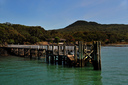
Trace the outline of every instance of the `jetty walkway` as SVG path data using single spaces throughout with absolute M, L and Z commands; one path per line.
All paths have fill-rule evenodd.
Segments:
M 74 45 L 70 46 L 66 45 L 9 45 L 5 47 L 0 47 L 1 51 L 0 49 L 0 54 L 9 55 L 7 54 L 14 55 L 24 57 L 29 57 L 31 59 L 41 59 L 41 57 L 45 57 L 47 63 L 63 65 L 78 67 L 82 67 L 87 66 L 88 63 L 92 64 L 94 68 L 94 70 L 101 70 L 101 42 L 97 41 L 93 42 L 93 44 L 91 45 L 87 45 L 82 43 L 84 42 L 80 41 L 78 45 Z

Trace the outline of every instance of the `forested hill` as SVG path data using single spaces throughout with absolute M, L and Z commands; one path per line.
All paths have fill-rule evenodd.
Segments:
M 86 31 L 90 32 L 91 30 L 91 32 L 94 31 L 111 32 L 120 32 L 118 33 L 124 32 L 124 33 L 128 32 L 128 25 L 120 24 L 99 24 L 95 22 L 89 22 L 80 20 L 78 21 L 77 21 L 70 25 L 62 29 L 57 30 L 57 31 L 62 32 L 74 32 L 83 31 L 81 32 Z
M 91 41 L 98 40 L 103 42 L 104 43 L 113 43 L 128 42 L 128 25 L 122 24 L 101 24 L 94 22 L 89 22 L 80 20 L 78 21 L 77 21 L 70 25 L 62 29 L 60 29 L 54 31 L 67 35 L 63 37 L 67 39 L 70 41 L 72 41 L 69 39 L 76 40 L 74 41 L 78 40 L 82 40 L 90 42 Z
M 0 23 L 0 44 L 7 42 L 8 43 L 19 44 L 17 43 L 22 44 L 26 43 L 29 44 L 33 44 L 37 42 L 44 41 L 51 38 L 62 38 L 66 39 L 67 44 L 68 43 L 78 41 L 84 41 L 88 42 L 95 41 L 102 41 L 102 43 L 113 43 L 128 42 L 128 25 L 120 24 L 101 24 L 94 22 L 90 22 L 79 20 L 81 21 L 77 21 L 70 25 L 62 29 L 52 30 L 47 31 L 43 28 L 39 26 L 27 26 L 18 24 L 4 23 Z M 52 40 L 51 42 L 53 42 Z
M 28 26 L 17 24 L 5 23 L 1 23 L 0 26 L 0 44 L 2 43 L 6 43 L 4 42 L 8 43 L 19 44 L 17 43 L 21 44 L 25 43 L 25 42 L 29 44 L 31 43 L 35 43 L 40 41 L 44 41 L 47 37 L 46 38 L 47 32 L 48 31 L 43 30 L 45 29 L 39 26 Z

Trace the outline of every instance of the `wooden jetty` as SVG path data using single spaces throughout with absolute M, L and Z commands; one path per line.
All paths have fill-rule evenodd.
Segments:
M 101 70 L 101 42 L 97 41 L 94 41 L 93 44 L 88 46 L 89 45 L 83 44 L 82 40 L 81 42 L 80 40 L 78 45 L 71 46 L 65 45 L 9 45 L 5 47 L 0 47 L 3 51 L 4 52 L 0 52 L 0 54 L 8 54 L 24 57 L 29 57 L 31 59 L 40 59 L 42 55 L 44 57 L 45 57 L 47 63 L 62 65 L 72 66 L 77 67 L 83 67 L 87 65 L 89 63 L 93 65 L 95 71 L 96 70 Z

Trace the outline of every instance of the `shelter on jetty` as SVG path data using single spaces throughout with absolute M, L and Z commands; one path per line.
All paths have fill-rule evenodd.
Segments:
M 101 42 L 97 41 L 94 41 L 92 45 L 89 45 L 83 44 L 82 40 L 81 42 L 80 40 L 78 45 L 74 45 L 70 46 L 63 44 L 65 45 L 9 45 L 5 47 L 0 47 L 1 51 L 0 49 L 0 54 L 8 55 L 9 54 L 19 56 L 25 57 L 29 57 L 31 59 L 40 59 L 43 55 L 46 59 L 47 64 L 48 63 L 55 64 L 71 66 L 72 68 L 72 66 L 77 67 L 83 67 L 87 65 L 87 63 L 91 63 L 93 66 L 95 71 L 96 70 L 101 70 Z

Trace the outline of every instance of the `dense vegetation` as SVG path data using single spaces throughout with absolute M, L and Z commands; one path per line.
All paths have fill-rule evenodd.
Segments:
M 68 43 L 77 41 L 82 40 L 87 42 L 96 41 L 102 41 L 102 43 L 107 43 L 128 42 L 128 25 L 120 24 L 99 24 L 95 22 L 80 21 L 76 21 L 76 22 L 62 29 L 55 30 L 51 30 L 47 31 L 43 28 L 39 26 L 26 26 L 18 24 L 5 23 L 1 23 L 0 26 L 0 42 L 1 44 L 6 42 L 7 43 L 22 44 L 26 43 L 27 44 L 33 44 L 37 42 L 44 41 L 45 41 L 50 38 L 56 38 L 54 37 L 64 38 L 66 39 Z
M 41 41 L 45 41 L 47 37 L 47 31 L 44 30 L 44 28 L 42 28 L 39 26 L 33 27 L 35 26 L 26 26 L 17 24 L 3 23 L 5 24 L 0 24 L 0 43 L 6 43 L 4 42 L 17 44 L 20 43 L 18 44 L 29 43 L 27 44 L 33 43 L 31 44 Z
M 120 24 L 99 24 L 95 22 L 79 21 L 77 21 L 72 24 L 62 29 L 56 30 L 56 31 L 61 33 L 70 34 L 70 36 L 71 36 L 76 40 L 81 40 L 90 42 L 91 41 L 102 41 L 104 43 L 117 43 L 124 42 L 128 42 L 128 25 Z

